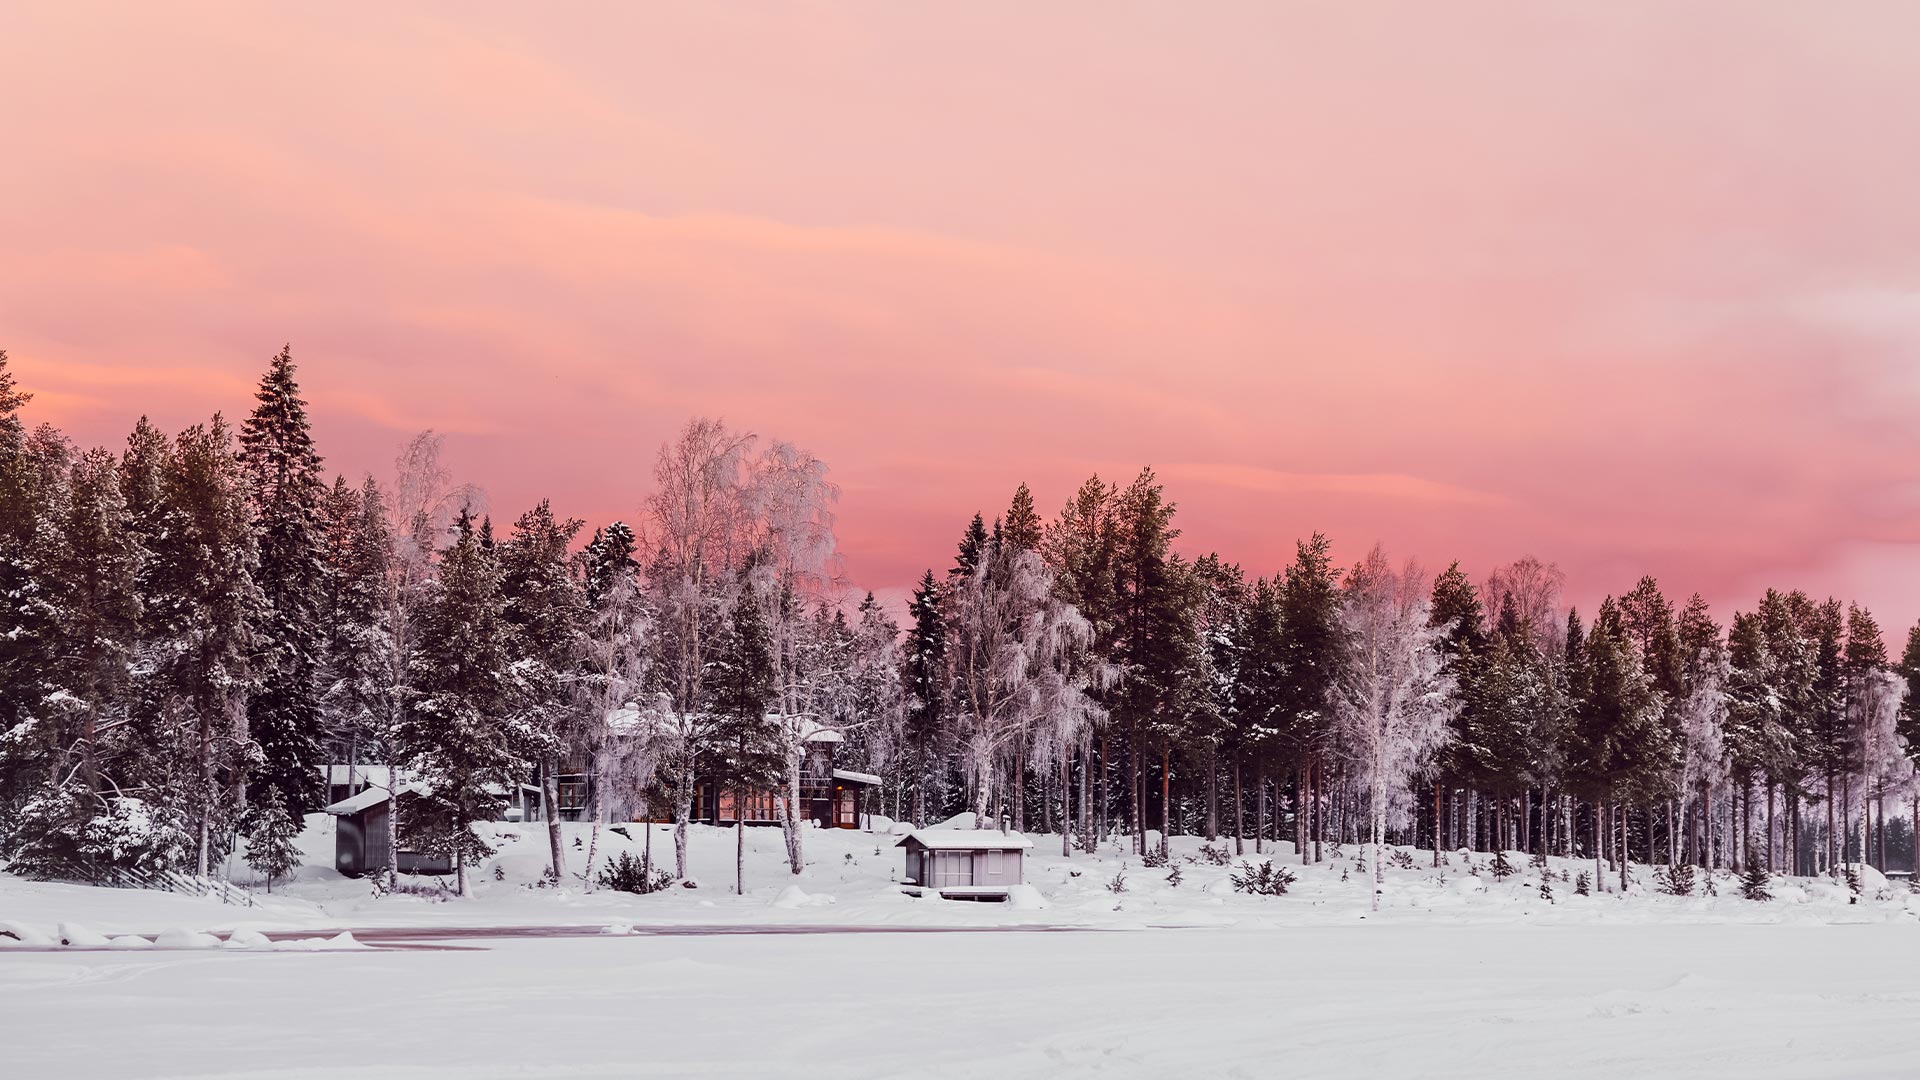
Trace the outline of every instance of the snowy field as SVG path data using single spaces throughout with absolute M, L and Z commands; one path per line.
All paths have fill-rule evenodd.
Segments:
M 5 1017 L 9 1077 L 628 1077 L 1304 1077 L 1897 1077 L 1920 1070 L 1920 942 L 1912 926 L 1533 926 L 1481 924 L 1443 928 L 1381 925 L 1264 930 L 610 938 L 495 942 L 476 952 L 19 954 L 0 960 L 0 1015 Z
M 1386 910 L 1371 914 L 1353 851 L 1300 867 L 1286 844 L 1273 854 L 1300 876 L 1287 896 L 1243 896 L 1189 837 L 1173 841 L 1179 884 L 1117 847 L 1066 861 L 1041 837 L 1027 875 L 1042 903 L 1007 906 L 909 898 L 891 883 L 901 865 L 890 835 L 810 831 L 806 874 L 786 875 L 778 830 L 750 830 L 749 895 L 731 896 L 732 833 L 696 828 L 692 864 L 699 887 L 646 896 L 535 886 L 547 846 L 543 828 L 496 826 L 502 853 L 477 873 L 475 898 L 374 897 L 367 884 L 332 873 L 329 824 L 316 818 L 302 842 L 311 865 L 252 908 L 175 895 L 31 883 L 0 875 L 0 941 L 0 1075 L 92 1077 L 792 1076 L 816 1070 L 839 1077 L 1305 1076 L 1840 1077 L 1920 1076 L 1920 897 L 1874 878 L 1858 897 L 1827 881 L 1775 880 L 1776 901 L 1755 904 L 1721 878 L 1714 896 L 1671 897 L 1646 888 L 1582 897 L 1564 880 L 1592 864 L 1554 860 L 1551 903 L 1540 896 L 1540 871 L 1516 857 L 1517 874 L 1496 882 L 1483 855 L 1390 871 Z M 432 949 L 325 943 L 343 929 L 385 946 L 392 934 L 447 927 L 566 927 L 569 938 L 475 937 Z M 106 948 L 112 936 L 163 934 L 162 947 Z M 297 952 L 249 931 L 308 939 Z M 665 828 L 655 837 L 655 857 L 672 859 Z

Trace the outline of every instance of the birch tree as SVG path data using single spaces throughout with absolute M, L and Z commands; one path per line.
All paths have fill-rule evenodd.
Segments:
M 1426 581 L 1412 562 L 1396 573 L 1378 545 L 1349 575 L 1343 587 L 1342 624 L 1345 634 L 1345 662 L 1335 683 L 1332 702 L 1336 744 L 1353 780 L 1367 798 L 1373 881 L 1372 908 L 1378 910 L 1384 883 L 1383 843 L 1390 813 L 1404 812 L 1412 799 L 1409 781 L 1449 739 L 1451 714 L 1457 708 L 1451 676 L 1445 672 L 1441 642 L 1447 628 L 1430 626 Z

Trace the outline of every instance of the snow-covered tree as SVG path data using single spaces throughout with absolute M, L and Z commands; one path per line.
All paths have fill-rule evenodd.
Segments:
M 423 814 L 408 827 L 423 849 L 452 857 L 461 896 L 469 893 L 467 867 L 491 854 L 492 848 L 471 828 L 474 823 L 496 818 L 507 791 L 520 782 L 529 759 L 527 748 L 541 744 L 535 732 L 510 724 L 511 661 L 498 562 L 483 542 L 483 530 L 464 514 L 456 524 L 456 541 L 441 559 L 418 611 L 410 648 L 404 706 L 394 739 L 395 763 L 409 780 L 395 784 L 396 801 L 414 783 Z
M 300 854 L 296 842 L 301 826 L 286 808 L 279 788 L 269 787 L 264 801 L 250 810 L 249 846 L 244 860 L 249 868 L 266 878 L 269 893 L 275 880 L 286 876 L 300 865 Z
M 587 607 L 585 591 L 572 566 L 571 544 L 584 522 L 556 519 L 545 499 L 515 522 L 511 538 L 498 549 L 512 669 L 510 706 L 516 726 L 538 736 L 542 798 L 547 825 L 553 881 L 565 881 L 565 854 L 558 797 L 558 779 L 565 755 L 584 741 L 576 686 L 584 654 Z
M 258 748 L 259 762 L 247 786 L 252 795 L 262 798 L 268 788 L 278 789 L 288 810 L 296 819 L 317 806 L 324 755 L 319 670 L 324 657 L 324 629 L 320 619 L 327 590 L 323 506 L 327 492 L 289 349 L 283 348 L 272 360 L 256 394 L 257 404 L 241 430 L 239 459 L 246 476 L 258 553 L 255 579 L 263 599 L 254 628 L 252 665 L 258 688 L 247 698 L 248 734 Z
M 1457 706 L 1442 647 L 1445 628 L 1431 625 L 1426 580 L 1413 563 L 1396 572 L 1378 545 L 1348 575 L 1341 594 L 1345 658 L 1331 698 L 1335 747 L 1367 801 L 1374 886 L 1372 905 L 1377 911 L 1384 884 L 1383 845 L 1391 814 L 1404 814 L 1411 804 L 1410 779 L 1426 766 L 1451 735 L 1450 720 Z

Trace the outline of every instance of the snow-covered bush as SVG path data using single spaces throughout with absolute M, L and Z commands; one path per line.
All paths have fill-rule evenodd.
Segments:
M 1149 846 L 1142 857 L 1142 862 L 1145 867 L 1155 869 L 1164 867 L 1168 864 L 1169 856 L 1165 850 L 1156 846 Z
M 1695 886 L 1695 870 L 1691 864 L 1677 864 L 1656 870 L 1656 881 L 1660 891 L 1668 895 L 1677 896 L 1687 896 L 1692 894 Z
M 1257 868 L 1243 861 L 1238 872 L 1231 874 L 1232 883 L 1236 891 L 1256 895 L 1273 896 L 1284 895 L 1296 880 L 1294 873 L 1283 867 L 1276 867 L 1271 860 L 1265 860 Z
M 1200 860 L 1210 865 L 1219 866 L 1231 865 L 1232 857 L 1223 841 L 1219 848 L 1209 844 L 1203 845 L 1199 852 Z
M 1770 876 L 1766 868 L 1757 862 L 1751 862 L 1741 876 L 1740 886 L 1742 895 L 1748 900 L 1764 902 L 1773 899 L 1770 887 Z
M 596 878 L 602 888 L 639 894 L 648 894 L 668 888 L 673 884 L 673 874 L 661 867 L 648 868 L 643 860 L 635 857 L 629 852 L 621 852 L 617 858 L 610 860 Z

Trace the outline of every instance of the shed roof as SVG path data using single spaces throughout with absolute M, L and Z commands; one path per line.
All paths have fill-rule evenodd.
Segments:
M 322 812 L 336 816 L 356 814 L 388 801 L 390 794 L 387 788 L 380 786 L 369 786 L 359 793 L 349 798 L 324 807 Z M 426 794 L 431 790 L 425 785 L 414 781 L 402 785 L 401 794 Z
M 1033 848 L 1033 842 L 1020 833 L 975 829 L 922 829 L 909 834 L 895 846 L 900 846 L 915 843 L 932 850 L 1019 850 Z
M 831 772 L 834 779 L 847 781 L 852 783 L 873 786 L 881 785 L 882 779 L 877 775 L 849 770 L 836 769 Z

